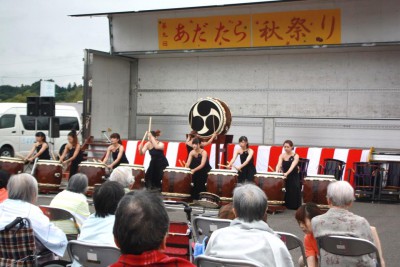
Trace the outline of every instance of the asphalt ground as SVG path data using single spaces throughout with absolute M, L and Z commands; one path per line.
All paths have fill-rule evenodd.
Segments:
M 387 267 L 396 266 L 400 266 L 400 255 L 399 251 L 400 247 L 400 203 L 380 203 L 360 202 L 356 201 L 353 205 L 350 211 L 367 219 L 371 225 L 376 227 L 379 235 L 382 247 L 384 259 Z M 300 229 L 294 217 L 295 211 L 290 210 L 286 210 L 283 212 L 272 214 L 268 214 L 268 224 L 276 231 L 288 232 L 294 234 L 302 239 L 304 235 Z M 172 221 L 177 221 L 179 222 L 186 221 L 186 217 L 182 207 L 168 207 L 168 212 Z M 216 216 L 218 211 L 214 210 L 204 209 L 199 207 L 193 207 L 192 216 L 193 217 L 201 215 L 210 216 Z M 54 196 L 55 195 L 39 195 L 38 205 L 48 205 Z M 294 262 L 297 264 L 297 260 L 300 255 L 300 251 L 298 250 L 291 251 Z M 94 208 L 89 197 L 88 199 L 91 212 L 94 212 Z

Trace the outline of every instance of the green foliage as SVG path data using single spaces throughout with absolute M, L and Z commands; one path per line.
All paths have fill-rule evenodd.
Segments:
M 30 85 L 13 86 L 7 85 L 0 85 L 0 102 L 26 102 L 26 97 L 33 96 L 39 96 L 40 92 L 40 80 Z M 57 85 L 55 89 L 56 97 L 56 102 L 75 102 L 83 100 L 83 85 L 78 85 L 69 83 L 67 87 L 61 87 Z

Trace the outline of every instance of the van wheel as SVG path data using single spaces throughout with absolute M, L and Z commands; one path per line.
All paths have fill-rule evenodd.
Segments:
M 3 146 L 0 150 L 0 156 L 3 157 L 14 157 L 14 152 L 12 148 L 8 146 Z

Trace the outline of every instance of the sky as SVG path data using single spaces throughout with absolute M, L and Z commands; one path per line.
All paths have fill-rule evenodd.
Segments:
M 97 17 L 91 18 L 87 17 L 75 18 L 67 16 L 73 14 L 142 10 L 223 4 L 250 2 L 256 2 L 257 0 L 162 0 L 153 0 L 147 1 L 137 0 L 1 0 L 0 5 L 0 85 L 13 85 L 30 84 L 41 79 L 53 79 L 59 86 L 66 86 L 70 83 L 82 84 L 83 66 L 83 49 L 88 48 L 109 52 L 108 21 L 106 17 Z

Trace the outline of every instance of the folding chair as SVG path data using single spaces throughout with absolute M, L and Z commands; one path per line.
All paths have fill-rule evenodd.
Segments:
M 192 252 L 191 241 L 192 237 L 191 220 L 191 215 L 192 209 L 186 202 L 172 201 L 164 201 L 164 204 L 170 206 L 179 206 L 183 207 L 183 211 L 186 215 L 186 221 L 183 222 L 173 221 L 174 217 L 170 218 L 170 224 L 167 239 L 165 253 L 170 256 L 183 258 L 187 260 L 192 261 Z
M 84 267 L 97 267 L 108 266 L 118 261 L 121 254 L 120 250 L 114 247 L 110 246 L 106 246 L 74 240 L 70 240 L 68 244 L 67 249 L 70 259 L 74 260 Z
M 193 225 L 194 230 L 197 240 L 201 242 L 205 237 L 210 237 L 212 233 L 213 232 L 218 229 L 224 228 L 230 226 L 231 220 L 225 219 L 221 219 L 206 217 L 199 216 L 195 218 L 193 222 L 194 226 Z
M 300 248 L 303 259 L 305 266 L 309 267 L 308 266 L 306 258 L 305 249 L 302 241 L 295 235 L 290 233 L 284 232 L 274 232 L 277 233 L 281 238 L 281 239 L 285 244 L 288 250 L 292 250 L 295 249 Z
M 73 214 L 66 210 L 58 208 L 47 206 L 39 206 L 39 207 L 42 211 L 50 220 L 52 222 L 63 231 L 66 235 L 68 240 L 76 240 L 78 235 L 80 234 L 80 229 L 76 219 Z
M 228 259 L 216 258 L 203 255 L 196 257 L 195 262 L 196 266 L 199 267 L 259 267 L 262 266 L 254 262 L 245 260 L 236 260 Z
M 12 266 L 10 267 L 19 266 L 30 267 L 37 266 L 37 260 L 35 240 L 34 234 L 29 218 L 24 218 L 18 217 L 12 222 L 6 226 L 5 226 L 4 230 L 0 231 L 0 266 Z
M 355 257 L 359 257 L 364 255 L 371 254 L 375 253 L 377 261 L 380 267 L 381 265 L 379 253 L 377 249 L 373 243 L 367 240 L 359 238 L 344 236 L 338 236 L 332 235 L 330 236 L 324 236 L 316 238 L 318 246 L 319 253 L 321 256 L 321 249 L 322 249 L 329 253 L 342 256 Z M 320 261 L 319 265 L 322 266 Z

